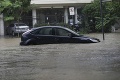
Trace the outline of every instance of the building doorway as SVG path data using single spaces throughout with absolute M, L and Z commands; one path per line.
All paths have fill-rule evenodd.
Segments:
M 45 9 L 41 9 L 37 10 L 37 23 L 46 23 L 50 24 L 59 23 L 64 23 L 64 9 L 58 8 L 60 9 L 56 8 L 49 8 Z

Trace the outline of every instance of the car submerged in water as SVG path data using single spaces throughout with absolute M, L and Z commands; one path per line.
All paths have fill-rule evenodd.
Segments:
M 20 45 L 31 45 L 46 44 L 61 43 L 96 43 L 100 42 L 100 40 L 96 38 L 86 37 L 87 36 L 77 34 L 77 33 L 70 29 L 65 27 L 59 26 L 40 26 L 42 27 L 33 28 L 30 30 L 29 30 L 22 34 L 21 39 Z

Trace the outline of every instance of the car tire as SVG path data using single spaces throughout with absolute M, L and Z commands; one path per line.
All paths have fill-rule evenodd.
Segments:
M 25 44 L 22 42 L 20 42 L 20 45 L 23 46 Z
M 31 41 L 27 44 L 30 45 L 35 45 L 34 42 Z

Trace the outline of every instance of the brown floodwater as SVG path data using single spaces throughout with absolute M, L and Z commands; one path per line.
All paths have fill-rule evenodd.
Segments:
M 82 44 L 83 43 L 75 44 L 53 44 L 37 45 L 23 46 L 19 46 L 20 38 L 6 37 L 0 37 L 0 80 L 120 80 L 120 33 L 106 33 L 105 35 L 105 39 L 103 42 L 102 38 L 102 34 L 86 34 L 86 36 L 89 36 L 98 38 L 102 41 L 100 43 Z

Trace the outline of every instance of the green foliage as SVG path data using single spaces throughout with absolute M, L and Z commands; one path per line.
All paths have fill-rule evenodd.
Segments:
M 32 0 L 3 0 L 1 1 L 0 1 L 2 5 L 1 7 L 0 5 L 0 10 L 3 14 L 4 12 L 4 17 L 5 19 L 3 20 L 8 20 L 6 21 L 11 20 L 19 21 L 21 17 L 21 15 L 25 12 L 29 11 L 30 9 L 30 1 Z M 4 6 L 3 7 L 3 5 L 4 5 Z
M 0 0 L 0 12 L 1 14 L 3 10 L 7 7 L 12 6 L 12 2 L 11 4 L 10 0 Z
M 106 2 L 102 3 L 103 12 L 103 16 L 104 20 L 103 19 L 103 24 L 105 31 L 106 32 L 110 32 L 111 26 L 112 25 L 116 22 L 115 21 L 116 18 L 120 18 L 120 12 L 119 14 L 120 6 L 120 1 L 118 0 L 119 1 L 116 0 L 112 2 Z M 97 32 L 101 32 L 102 30 L 101 20 L 100 9 L 100 0 L 96 0 L 90 4 L 86 5 L 82 11 L 83 14 L 87 16 L 86 21 L 88 21 L 88 17 L 94 17 L 96 19 L 95 24 L 95 28 Z
M 90 16 L 94 17 L 99 15 L 100 8 L 99 3 L 99 2 L 100 1 L 96 0 L 90 4 L 86 5 L 82 11 L 83 13 L 89 16 Z
M 50 24 L 46 23 L 38 23 L 34 25 L 34 27 L 47 26 L 61 26 L 66 27 L 72 29 L 72 28 L 69 24 L 63 23 Z
M 10 16 L 9 17 L 5 17 L 4 20 L 5 21 L 14 20 L 14 17 Z
M 37 23 L 33 26 L 36 27 L 47 26 L 49 26 L 49 24 L 45 23 L 39 23 L 41 24 Z

